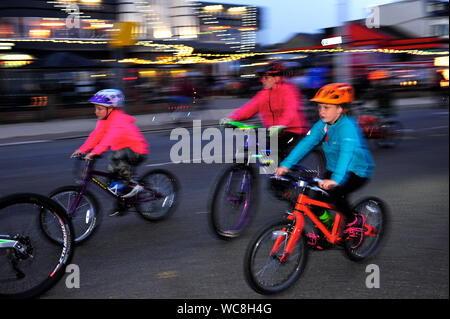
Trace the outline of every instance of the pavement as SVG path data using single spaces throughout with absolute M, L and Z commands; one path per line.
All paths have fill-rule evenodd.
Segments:
M 97 121 L 93 113 L 91 118 L 65 119 L 50 120 L 42 122 L 31 122 L 8 124 L 4 124 L 0 125 L 0 146 L 4 146 L 38 142 L 43 141 L 86 137 L 95 127 Z M 242 105 L 249 100 L 230 97 L 213 97 L 204 106 L 192 112 L 162 113 L 155 113 L 134 115 L 136 118 L 136 123 L 140 129 L 144 132 L 168 130 L 178 127 L 192 127 L 192 120 L 201 120 L 203 126 L 217 125 L 219 119 L 228 115 L 234 109 Z M 430 97 L 416 97 L 414 98 L 408 98 L 398 99 L 394 101 L 394 107 L 399 110 L 411 108 L 425 108 L 432 107 L 437 99 Z M 370 107 L 374 105 L 369 103 L 364 105 Z

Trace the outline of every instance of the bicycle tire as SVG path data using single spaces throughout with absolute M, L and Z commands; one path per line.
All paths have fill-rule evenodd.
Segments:
M 389 215 L 388 209 L 385 203 L 381 199 L 374 197 L 368 197 L 361 200 L 354 206 L 354 210 L 357 213 L 365 216 L 365 222 L 364 229 L 367 235 L 364 236 L 361 242 L 356 243 L 351 240 L 346 239 L 344 243 L 344 250 L 346 255 L 350 260 L 358 262 L 368 259 L 375 255 L 382 243 L 386 234 L 388 225 Z
M 216 182 L 208 204 L 209 210 L 209 224 L 214 234 L 219 238 L 225 240 L 235 238 L 241 235 L 249 224 L 253 215 L 258 207 L 258 174 L 255 167 L 251 165 L 240 164 L 236 164 L 229 167 L 225 168 L 219 176 Z M 221 203 L 222 196 L 225 196 L 225 202 Z M 246 183 L 243 186 L 242 180 Z
M 177 178 L 169 171 L 161 169 L 157 169 L 146 172 L 139 180 L 139 184 L 143 185 L 146 190 L 138 194 L 137 201 L 143 201 L 148 196 L 154 197 L 154 191 L 161 193 L 164 197 L 158 200 L 149 201 L 147 205 L 145 202 L 134 204 L 135 207 L 140 216 L 149 221 L 159 221 L 167 218 L 173 214 L 179 201 L 179 195 L 180 187 Z
M 102 216 L 100 212 L 98 202 L 95 196 L 86 189 L 74 215 L 69 212 L 71 205 L 80 192 L 81 188 L 78 186 L 72 185 L 74 186 L 66 186 L 60 187 L 50 192 L 49 197 L 54 200 L 64 208 L 68 214 L 74 228 L 75 240 L 75 244 L 80 244 L 90 238 L 101 222 Z M 49 230 L 45 230 L 46 235 L 52 240 L 57 242 L 61 242 L 61 238 L 56 238 Z M 42 213 L 40 216 L 41 225 L 45 225 L 45 220 L 46 216 Z
M 0 264 L 1 273 L 0 276 L 0 298 L 15 299 L 35 298 L 47 291 L 59 281 L 65 272 L 65 268 L 70 262 L 72 258 L 74 250 L 74 246 L 73 229 L 70 221 L 64 209 L 54 201 L 44 196 L 31 193 L 18 193 L 0 199 L 0 234 L 9 228 L 15 228 L 14 231 L 15 236 L 19 236 L 19 231 L 26 228 L 28 232 L 21 234 L 26 237 L 25 246 L 27 246 L 26 253 L 18 252 L 10 248 L 6 255 L 10 260 L 11 264 L 16 262 L 22 267 L 21 272 L 24 271 L 24 267 L 28 269 L 27 274 L 22 273 L 23 277 L 19 277 L 17 272 L 14 278 L 2 278 L 8 276 L 5 271 L 8 267 L 4 264 Z M 55 227 L 59 227 L 64 239 L 62 244 L 55 243 L 42 234 L 42 230 L 36 219 L 25 216 L 29 213 L 33 214 L 38 213 L 43 209 L 46 209 L 52 212 L 56 222 Z M 25 217 L 20 220 L 20 224 L 16 224 L 7 216 L 11 209 L 14 218 L 20 214 Z M 15 282 L 24 288 L 23 289 L 13 288 Z M 36 227 L 36 234 L 31 234 L 31 227 Z M 49 266 L 48 271 L 41 269 L 42 265 Z M 15 205 L 19 205 L 20 210 L 14 211 Z M 47 260 L 42 257 L 48 257 L 51 256 L 52 260 Z M 6 220 L 1 220 L 4 215 Z M 35 250 L 37 254 L 33 254 Z
M 308 249 L 306 245 L 306 241 L 303 234 L 300 236 L 295 248 L 298 252 L 294 250 L 292 255 L 288 258 L 287 262 L 281 263 L 280 258 L 289 237 L 294 227 L 294 223 L 288 220 L 278 220 L 267 225 L 258 232 L 250 242 L 247 248 L 244 260 L 244 272 L 246 281 L 251 288 L 258 293 L 265 295 L 275 294 L 284 291 L 293 285 L 300 277 L 303 273 L 308 259 Z M 287 236 L 284 241 L 284 244 L 280 246 L 275 256 L 269 256 L 274 245 L 275 239 L 279 236 Z M 287 275 L 283 276 L 278 282 L 274 280 L 275 275 L 281 274 L 277 270 L 287 270 Z M 273 269 L 273 275 L 268 274 Z M 274 281 L 270 285 L 269 281 Z M 267 277 L 264 276 L 267 271 Z

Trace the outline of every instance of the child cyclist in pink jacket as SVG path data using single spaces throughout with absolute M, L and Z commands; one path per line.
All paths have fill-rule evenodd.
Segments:
M 149 152 L 149 147 L 138 127 L 134 124 L 135 118 L 118 109 L 123 106 L 124 100 L 124 95 L 120 90 L 112 89 L 105 89 L 96 93 L 89 101 L 95 105 L 95 113 L 98 119 L 96 127 L 91 133 L 83 145 L 72 154 L 72 157 L 78 154 L 86 154 L 85 159 L 92 160 L 95 155 L 101 155 L 110 149 L 112 152 L 108 169 L 113 174 L 114 178 L 110 185 L 111 190 L 119 194 L 128 186 L 133 189 L 127 194 L 121 195 L 124 197 L 131 197 L 142 191 L 142 187 L 133 180 L 136 166 L 143 162 Z
M 219 124 L 224 125 L 232 121 L 239 121 L 249 119 L 258 113 L 264 127 L 269 130 L 269 135 L 278 134 L 278 155 L 280 159 L 284 159 L 290 152 L 300 139 L 308 132 L 309 126 L 306 116 L 303 110 L 301 95 L 300 91 L 293 85 L 284 81 L 285 72 L 284 68 L 280 62 L 274 62 L 259 72 L 263 88 L 249 101 L 244 105 L 234 111 L 227 117 L 220 120 Z

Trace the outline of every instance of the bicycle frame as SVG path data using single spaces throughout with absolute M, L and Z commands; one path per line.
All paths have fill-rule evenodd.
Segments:
M 79 193 L 76 199 L 73 203 L 69 210 L 69 215 L 73 214 L 78 206 L 84 193 L 86 192 L 87 188 L 89 182 L 93 182 L 110 195 L 114 197 L 121 202 L 133 205 L 150 201 L 154 201 L 164 196 L 156 191 L 146 186 L 144 188 L 153 192 L 154 196 L 149 198 L 141 199 L 127 199 L 122 197 L 114 192 L 107 187 L 109 186 L 94 176 L 101 176 L 111 178 L 112 174 L 108 172 L 92 169 L 95 161 L 91 160 L 87 164 L 83 172 L 82 185 Z
M 18 241 L 12 239 L 11 236 L 7 235 L 0 235 L 0 249 L 9 248 L 16 248 L 16 246 L 18 243 Z
M 236 150 L 235 156 L 239 159 L 243 159 L 243 164 L 249 166 L 259 167 L 261 173 L 267 175 L 273 173 L 279 163 L 272 158 L 278 154 L 273 154 L 271 143 L 275 143 L 276 147 L 278 144 L 278 140 L 274 141 L 267 135 L 268 131 L 264 133 L 265 143 L 260 143 L 259 139 L 262 137 L 258 129 L 265 129 L 260 126 L 255 126 L 249 125 L 239 122 L 233 122 L 229 124 L 231 128 L 238 129 L 243 135 L 243 144 L 240 148 Z M 263 146 L 263 149 L 259 148 Z
M 342 239 L 339 231 L 341 222 L 343 218 L 341 214 L 337 213 L 332 230 L 330 231 L 309 208 L 307 205 L 310 205 L 324 208 L 332 210 L 336 210 L 335 206 L 330 204 L 312 199 L 302 193 L 299 195 L 293 212 L 288 215 L 287 219 L 294 221 L 296 221 L 293 232 L 288 240 L 282 256 L 279 262 L 285 262 L 292 252 L 297 242 L 303 231 L 305 222 L 305 215 L 309 217 L 314 224 L 323 232 L 329 242 L 336 245 Z M 278 250 L 285 239 L 285 235 L 283 236 L 278 236 L 276 240 L 273 248 L 270 254 L 271 256 L 275 256 Z
M 343 240 L 342 233 L 342 228 L 345 217 L 337 209 L 334 205 L 309 198 L 306 194 L 300 193 L 297 200 L 293 213 L 289 213 L 287 219 L 294 221 L 295 219 L 295 225 L 292 233 L 286 244 L 282 257 L 280 258 L 280 262 L 286 262 L 288 257 L 289 257 L 298 241 L 303 231 L 305 222 L 305 215 L 311 219 L 311 220 L 320 230 L 324 234 L 327 241 L 334 245 L 338 244 Z M 320 207 L 336 211 L 335 219 L 331 232 L 310 209 L 307 205 L 318 207 Z M 270 256 L 276 256 L 278 250 L 284 241 L 286 234 L 278 236 L 271 251 Z M 378 232 L 370 225 L 366 224 L 367 231 L 363 234 L 367 236 L 372 236 Z M 286 231 L 286 228 L 281 230 Z

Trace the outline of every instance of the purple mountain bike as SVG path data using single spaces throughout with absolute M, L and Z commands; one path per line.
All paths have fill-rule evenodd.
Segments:
M 243 157 L 243 163 L 235 163 L 225 168 L 218 176 L 209 198 L 208 211 L 209 209 L 209 223 L 213 233 L 219 238 L 227 240 L 240 236 L 249 224 L 253 216 L 258 209 L 259 185 L 261 181 L 260 175 L 268 176 L 269 172 L 262 174 L 260 168 L 269 167 L 273 165 L 270 158 L 270 145 L 266 144 L 266 149 L 259 149 L 258 134 L 249 134 L 250 130 L 254 130 L 262 127 L 238 122 L 230 122 L 225 127 L 242 130 L 244 137 L 244 144 L 242 148 L 237 150 L 236 157 Z M 325 165 L 325 159 L 322 149 L 316 148 L 299 163 L 299 164 L 316 173 L 317 177 L 322 177 L 326 170 Z M 257 145 L 253 148 L 249 146 Z
M 52 191 L 49 196 L 64 208 L 65 208 L 72 222 L 75 234 L 75 243 L 80 243 L 89 238 L 100 223 L 102 215 L 100 214 L 98 201 L 88 188 L 89 183 L 95 185 L 114 198 L 120 210 L 125 211 L 133 208 L 145 219 L 151 221 L 157 221 L 162 220 L 170 216 L 175 210 L 178 198 L 179 190 L 179 184 L 175 176 L 166 170 L 158 169 L 147 171 L 142 176 L 137 179 L 139 185 L 145 189 L 134 196 L 127 198 L 118 194 L 113 190 L 109 188 L 109 181 L 112 177 L 111 173 L 94 169 L 96 158 L 86 162 L 79 185 L 73 185 L 60 187 Z M 84 156 L 77 156 L 76 159 L 80 160 L 84 160 Z M 59 241 L 58 237 L 53 240 Z

